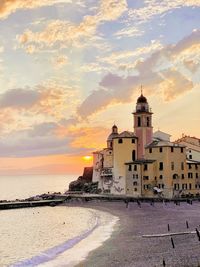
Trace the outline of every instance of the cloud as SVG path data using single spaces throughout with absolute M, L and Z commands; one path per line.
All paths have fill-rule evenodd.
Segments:
M 24 48 L 28 53 L 48 47 L 58 46 L 63 47 L 73 46 L 80 47 L 85 46 L 85 43 L 89 42 L 90 38 L 94 37 L 97 29 L 100 24 L 106 21 L 110 21 L 118 19 L 127 9 L 127 5 L 126 0 L 101 0 L 99 6 L 95 15 L 90 15 L 84 16 L 82 20 L 79 24 L 75 24 L 69 21 L 57 20 L 50 21 L 42 31 L 34 32 L 29 29 L 26 29 L 23 34 L 17 36 L 20 47 Z
M 107 129 L 103 127 L 83 127 L 79 128 L 75 127 L 70 127 L 67 134 L 73 137 L 71 142 L 70 144 L 72 148 L 81 148 L 81 147 L 90 151 L 94 151 L 95 149 L 99 149 L 106 146 L 105 141 L 107 137 L 108 133 L 108 129 Z
M 105 57 L 99 57 L 97 58 L 99 62 L 101 62 L 113 65 L 119 64 L 123 64 L 123 61 L 129 60 L 129 63 L 133 58 L 134 57 L 139 57 L 146 54 L 152 53 L 157 50 L 159 50 L 163 47 L 161 43 L 158 41 L 152 40 L 150 44 L 142 47 L 139 47 L 131 51 L 132 50 L 119 51 L 111 53 L 109 56 Z
M 26 129 L 30 127 L 37 122 L 38 123 L 45 121 L 47 123 L 52 121 L 56 123 L 61 121 L 63 126 L 70 120 L 75 123 L 76 118 L 73 119 L 73 114 L 75 114 L 78 101 L 79 101 L 79 97 L 77 88 L 72 88 L 54 81 L 49 81 L 31 88 L 27 87 L 23 88 L 16 88 L 6 91 L 0 95 L 0 113 L 3 117 L 7 117 L 7 120 L 1 119 L 0 135 L 4 134 L 4 135 L 18 129 L 19 130 Z
M 66 65 L 67 63 L 68 65 L 68 57 L 64 55 L 60 55 L 58 56 L 54 58 L 53 57 L 53 61 L 52 59 L 55 68 L 59 69 Z
M 5 92 L 5 93 L 0 95 L 0 108 L 26 108 L 32 106 L 38 102 L 40 98 L 40 94 L 39 91 L 37 91 L 26 89 L 12 89 Z
M 90 94 L 82 103 L 78 108 L 77 112 L 80 117 L 85 118 L 94 114 L 111 105 L 118 103 L 126 103 L 132 101 L 132 97 L 141 84 L 144 86 L 146 94 L 158 94 L 163 96 L 164 101 L 170 101 L 180 96 L 193 89 L 195 83 L 186 75 L 188 74 L 184 72 L 182 67 L 186 67 L 190 64 L 189 68 L 197 70 L 198 68 L 196 64 L 194 66 L 194 61 L 186 63 L 185 59 L 192 55 L 197 55 L 194 53 L 198 50 L 193 49 L 199 45 L 200 31 L 195 31 L 176 44 L 162 47 L 142 61 L 138 61 L 134 64 L 136 75 L 129 75 L 125 77 L 117 75 L 118 74 L 109 73 L 103 77 L 99 84 L 99 88 L 91 92 Z M 114 63 L 124 57 L 129 56 L 131 52 L 127 52 L 116 54 L 112 54 L 107 61 Z
M 53 155 L 78 155 L 87 153 L 99 148 L 104 145 L 105 139 L 107 135 L 107 129 L 99 127 L 89 128 L 91 127 L 83 127 L 79 128 L 72 123 L 66 126 L 63 125 L 63 134 L 58 132 L 62 130 L 59 123 L 51 122 L 45 122 L 33 125 L 31 128 L 23 130 L 17 130 L 10 133 L 0 139 L 0 157 L 31 157 Z
M 186 7 L 200 7 L 200 2 L 197 0 L 186 0 L 188 1 L 182 0 L 173 0 L 175 1 L 167 0 L 163 1 L 157 0 L 145 0 L 144 3 L 145 4 L 143 7 L 136 9 L 129 9 L 128 14 L 129 18 L 129 22 L 133 21 L 137 24 L 145 23 L 152 19 L 152 18 L 156 16 L 165 14 L 169 11 L 174 9 Z
M 163 81 L 160 83 L 159 87 L 161 88 L 165 100 L 168 101 L 172 100 L 185 93 L 193 89 L 193 82 L 188 80 L 185 76 L 175 70 L 168 70 L 164 72 L 162 72 Z
M 69 0 L 41 0 L 43 1 L 37 0 L 1 0 L 0 9 L 0 19 L 5 19 L 11 14 L 16 12 L 17 10 L 22 9 L 33 9 L 45 6 L 49 6 L 61 3 L 70 3 L 73 1 Z
M 114 32 L 114 36 L 118 37 L 117 38 L 117 39 L 121 39 L 123 37 L 134 37 L 143 35 L 144 31 L 142 31 L 135 27 L 131 26 L 132 27 L 126 27 L 120 30 L 115 33 Z
M 105 20 L 106 21 L 115 20 L 119 18 L 126 10 L 127 12 L 127 4 L 126 0 L 101 0 L 100 8 L 98 16 L 99 17 L 99 21 Z

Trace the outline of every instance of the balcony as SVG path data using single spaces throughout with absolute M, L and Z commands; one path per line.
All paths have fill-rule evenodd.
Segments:
M 103 177 L 107 177 L 110 178 L 108 177 L 112 178 L 113 174 L 112 172 L 112 168 L 103 168 L 101 171 L 100 176 Z

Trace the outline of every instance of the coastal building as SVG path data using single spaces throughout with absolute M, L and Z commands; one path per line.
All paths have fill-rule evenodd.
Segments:
M 186 142 L 190 143 L 190 139 L 178 140 L 175 143 L 170 141 L 170 135 L 159 130 L 153 134 L 152 117 L 153 114 L 146 99 L 141 92 L 141 96 L 137 99 L 136 108 L 133 113 L 133 132 L 125 131 L 119 133 L 117 125 L 113 125 L 111 133 L 107 139 L 107 147 L 99 151 L 93 152 L 93 182 L 98 182 L 98 187 L 102 193 L 106 193 L 130 196 L 139 197 L 163 197 L 167 198 L 180 197 L 191 195 L 196 196 L 200 194 L 200 158 L 193 152 L 194 159 L 189 157 L 188 150 L 194 151 L 199 144 L 198 142 L 193 142 L 189 148 Z
M 198 161 L 200 161 L 200 139 L 195 137 L 188 136 L 183 134 L 181 138 L 175 141 L 176 143 L 185 145 L 186 147 L 187 158 L 191 160 Z

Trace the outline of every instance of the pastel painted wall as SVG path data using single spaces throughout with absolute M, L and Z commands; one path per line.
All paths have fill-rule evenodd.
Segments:
M 117 194 L 125 194 L 126 192 L 126 168 L 125 163 L 133 160 L 132 155 L 133 150 L 134 150 L 136 155 L 137 155 L 137 141 L 135 138 L 135 143 L 131 143 L 133 138 L 116 138 L 114 139 L 113 140 L 113 150 L 114 156 L 113 160 L 114 170 L 113 168 L 114 180 L 115 182 L 112 189 L 112 193 Z M 118 143 L 120 139 L 122 139 L 122 143 Z

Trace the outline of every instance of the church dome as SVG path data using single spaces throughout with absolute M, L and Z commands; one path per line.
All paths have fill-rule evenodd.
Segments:
M 112 141 L 113 139 L 114 138 L 118 136 L 118 133 L 112 133 L 108 136 L 107 141 Z
M 147 103 L 147 101 L 146 97 L 142 96 L 144 95 L 142 93 L 141 96 L 137 99 L 137 103 Z
M 112 133 L 108 136 L 107 141 L 112 141 L 113 138 L 118 136 L 118 127 L 115 125 L 113 125 L 112 129 Z

